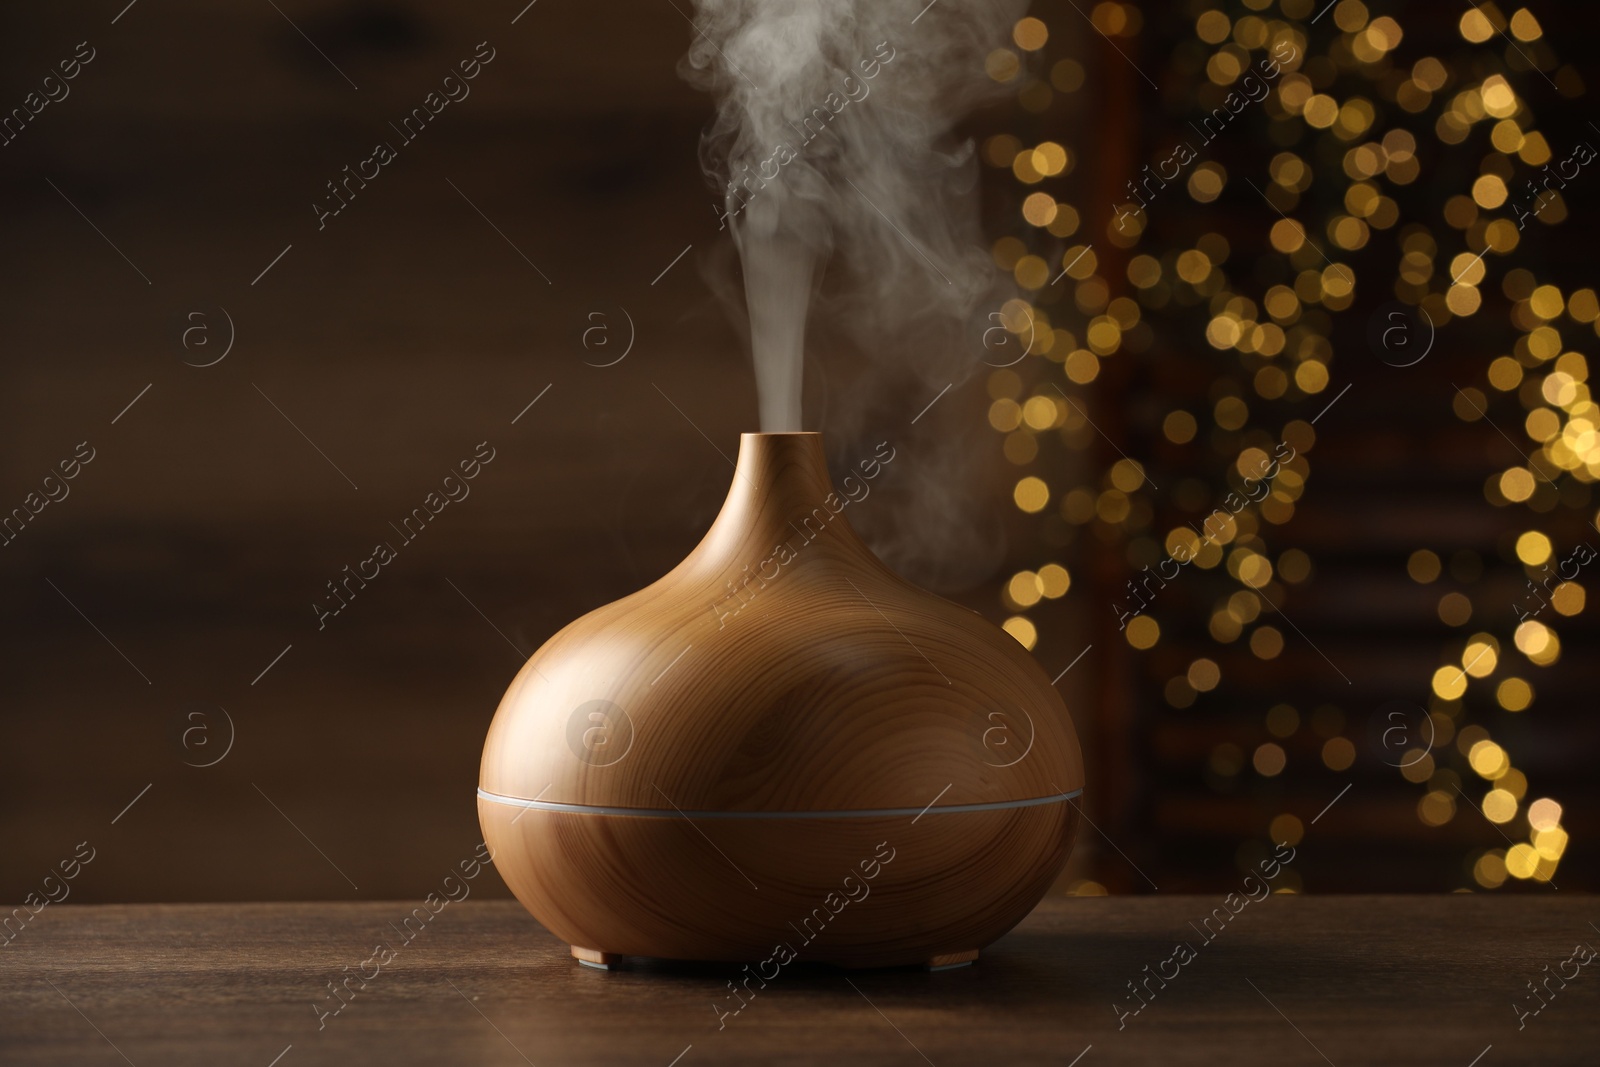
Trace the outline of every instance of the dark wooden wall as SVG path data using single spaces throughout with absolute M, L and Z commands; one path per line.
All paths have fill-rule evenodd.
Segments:
M 753 428 L 754 393 L 742 346 L 702 277 L 721 242 L 695 153 L 709 106 L 674 70 L 693 31 L 671 4 L 559 2 L 440 4 L 292 0 L 247 5 L 117 0 L 0 13 L 0 101 L 11 107 L 86 40 L 95 56 L 0 154 L 4 352 L 0 362 L 0 504 L 9 510 L 85 440 L 96 458 L 1 551 L 0 900 L 19 900 L 83 839 L 99 851 L 72 888 L 78 900 L 264 899 L 415 896 L 479 841 L 473 796 L 482 737 L 501 693 L 526 654 L 567 621 L 659 577 L 699 538 L 725 494 L 739 431 Z M 322 630 L 311 605 L 346 565 L 355 566 L 483 440 L 495 451 L 463 502 L 451 504 Z M 495 57 L 411 144 L 390 129 L 485 41 Z M 382 138 L 399 156 L 320 229 L 313 203 Z M 936 415 L 982 426 L 982 386 L 947 396 Z M 998 616 L 992 592 L 971 601 Z

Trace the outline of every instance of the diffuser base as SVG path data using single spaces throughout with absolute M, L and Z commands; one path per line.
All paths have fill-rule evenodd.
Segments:
M 496 863 L 512 893 L 581 961 L 604 967 L 628 956 L 659 960 L 753 963 L 767 975 L 793 958 L 850 969 L 943 966 L 969 961 L 1021 921 L 1045 894 L 1065 859 L 1081 816 L 1069 801 L 972 811 L 876 815 L 706 818 L 621 815 L 521 807 L 478 795 L 479 816 Z
M 614 969 L 621 957 L 616 954 L 580 947 L 575 945 L 570 947 L 571 954 L 579 963 L 599 969 L 608 970 Z
M 954 969 L 967 966 L 976 961 L 979 955 L 979 950 L 974 949 L 960 952 L 936 955 L 928 959 L 925 965 L 930 972 L 935 972 Z
M 960 952 L 940 954 L 929 957 L 922 965 L 930 973 L 960 969 L 971 965 L 979 956 L 980 950 L 974 949 Z M 588 967 L 609 971 L 617 969 L 623 955 L 569 945 L 571 954 L 578 963 Z M 875 965 L 869 964 L 846 965 L 848 969 L 870 969 Z

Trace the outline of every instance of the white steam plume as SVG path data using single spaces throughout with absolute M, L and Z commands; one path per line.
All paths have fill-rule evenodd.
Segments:
M 829 432 L 835 446 L 857 447 L 857 437 L 906 423 L 935 393 L 983 368 L 985 314 L 1005 299 L 978 226 L 976 161 L 971 142 L 955 135 L 955 124 L 977 104 L 1003 90 L 985 75 L 984 56 L 1004 43 L 1026 0 L 751 0 L 695 0 L 696 35 L 679 69 L 690 82 L 713 93 L 718 110 L 700 145 L 703 164 L 722 198 L 719 223 L 731 229 L 740 260 L 763 432 L 801 431 L 807 320 L 830 367 Z M 983 569 L 999 546 L 951 542 L 957 470 L 968 451 L 947 424 L 898 478 L 900 530 L 882 552 L 904 571 L 934 560 Z M 725 285 L 724 297 L 738 304 L 737 289 Z

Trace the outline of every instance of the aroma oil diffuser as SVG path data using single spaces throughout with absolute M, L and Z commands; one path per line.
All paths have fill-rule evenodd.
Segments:
M 794 958 L 853 967 L 962 964 L 1032 910 L 1064 865 L 1077 827 L 1082 757 L 1062 701 L 1041 669 L 1015 640 L 979 616 L 908 584 L 884 567 L 851 528 L 829 478 L 819 434 L 746 434 L 727 501 L 704 539 L 681 564 L 654 584 L 567 625 L 530 658 L 504 696 L 487 736 L 478 793 L 480 822 L 501 874 L 520 901 L 582 961 L 607 966 L 621 956 L 742 962 Z

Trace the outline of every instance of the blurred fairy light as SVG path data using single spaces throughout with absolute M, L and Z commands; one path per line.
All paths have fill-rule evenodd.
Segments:
M 1294 448 L 1263 497 L 1223 516 L 1204 540 L 1183 524 L 1163 533 L 1153 528 L 1157 512 L 1206 510 L 1191 485 L 1157 495 L 1140 465 L 1124 457 L 1083 484 L 1052 486 L 1044 473 L 1019 472 L 1012 494 L 1019 511 L 1066 523 L 1067 533 L 1043 539 L 1061 548 L 1086 527 L 1129 547 L 1129 559 L 1161 559 L 1180 550 L 1200 569 L 1225 571 L 1240 588 L 1212 605 L 1206 629 L 1219 646 L 1241 642 L 1262 662 L 1280 655 L 1285 641 L 1269 610 L 1316 569 L 1301 549 L 1272 553 L 1266 536 L 1291 518 L 1309 479 L 1313 428 L 1298 418 L 1274 429 L 1251 407 L 1315 397 L 1331 384 L 1333 317 L 1353 306 L 1360 281 L 1421 309 L 1437 327 L 1479 313 L 1496 258 L 1514 254 L 1528 225 L 1558 225 L 1567 205 L 1549 181 L 1531 204 L 1517 178 L 1557 157 L 1515 84 L 1535 74 L 1571 98 L 1584 92 L 1576 73 L 1558 62 L 1535 15 L 1521 7 L 1506 17 L 1495 3 L 1470 4 L 1456 27 L 1470 49 L 1464 57 L 1398 60 L 1404 25 L 1353 0 L 1309 0 L 1200 0 L 1192 5 L 1194 37 L 1209 54 L 1195 96 L 1206 111 L 1267 56 L 1292 54 L 1261 103 L 1273 152 L 1262 176 L 1232 175 L 1219 161 L 1198 161 L 1162 195 L 1208 205 L 1239 177 L 1249 177 L 1278 213 L 1265 238 L 1288 265 L 1287 279 L 1252 294 L 1248 262 L 1230 278 L 1231 246 L 1222 233 L 1208 231 L 1187 247 L 1138 248 L 1147 228 L 1143 202 L 1118 203 L 1103 235 L 1084 232 L 1085 215 L 1061 186 L 1079 162 L 1073 145 L 998 133 L 982 145 L 982 159 L 1019 183 L 1020 233 L 994 242 L 993 260 L 1026 295 L 1003 308 L 1004 324 L 1037 363 L 991 373 L 989 419 L 1009 463 L 1029 469 L 1052 441 L 1080 456 L 1092 455 L 1095 432 L 1069 394 L 1097 381 L 1108 359 L 1145 350 L 1153 338 L 1145 318 L 1205 308 L 1204 342 L 1235 369 L 1219 365 L 1207 399 L 1164 414 L 1160 434 L 1169 445 L 1199 447 L 1225 440 L 1237 455 L 1222 492 L 1238 491 L 1256 462 L 1281 442 Z M 1503 636 L 1475 632 L 1431 678 L 1436 749 L 1402 760 L 1401 775 L 1425 788 L 1416 812 L 1426 826 L 1449 823 L 1463 795 L 1502 830 L 1525 820 L 1528 840 L 1477 855 L 1470 869 L 1478 886 L 1552 878 L 1567 844 L 1557 801 L 1527 796 L 1527 779 L 1483 726 L 1462 724 L 1463 699 L 1476 684 L 1509 714 L 1530 710 L 1538 691 L 1522 674 L 1555 664 L 1562 651 L 1556 624 L 1585 609 L 1585 587 L 1564 576 L 1548 595 L 1550 610 Z M 1568 348 L 1564 333 L 1600 332 L 1600 298 L 1592 288 L 1565 291 L 1518 266 L 1500 279 L 1518 341 L 1488 366 L 1484 385 L 1461 388 L 1452 409 L 1466 423 L 1482 419 L 1498 394 L 1520 402 L 1532 457 L 1492 476 L 1483 490 L 1490 503 L 1548 513 L 1566 499 L 1563 485 L 1600 480 L 1600 407 L 1591 399 L 1586 356 Z M 1052 27 L 1028 16 L 986 63 L 991 78 L 1015 86 L 1022 110 L 1041 115 L 1084 86 L 1085 70 L 1077 60 L 1043 57 Z M 1419 152 L 1470 151 L 1479 130 L 1488 148 L 1465 187 L 1432 205 L 1437 220 L 1403 217 L 1398 197 L 1423 174 Z M 1028 612 L 1069 592 L 1067 566 L 1052 561 L 1010 577 L 1000 592 L 1008 631 L 1031 650 L 1040 634 Z M 1208 770 L 1221 777 L 1281 774 L 1289 757 L 1276 740 L 1246 753 L 1230 743 L 1214 749 Z M 1350 768 L 1357 754 L 1340 710 L 1325 706 L 1306 718 L 1329 770 Z M 1096 29 L 1125 53 L 1144 25 L 1137 6 L 1102 1 L 1087 12 Z M 1221 667 L 1204 656 L 1165 683 L 1166 701 L 1181 710 L 1221 682 Z M 1364 250 L 1382 233 L 1397 251 L 1392 276 L 1359 277 L 1343 256 Z M 1532 579 L 1557 555 L 1551 535 L 1535 527 L 1518 536 L 1514 554 Z M 1164 637 L 1160 621 L 1141 611 L 1121 631 L 1134 650 L 1153 650 Z M 1477 613 L 1469 596 L 1450 589 L 1436 603 L 1442 623 L 1463 628 Z M 1446 570 L 1438 554 L 1422 547 L 1406 563 L 1411 579 L 1429 585 Z M 1281 741 L 1302 727 L 1300 712 L 1281 704 L 1267 713 L 1266 729 Z M 1129 250 L 1124 279 L 1104 275 L 1096 244 Z M 1449 573 L 1466 585 L 1482 574 L 1477 556 L 1457 553 Z M 1342 196 L 1301 202 L 1313 183 L 1342 179 Z M 1474 799 L 1466 774 L 1488 786 Z

